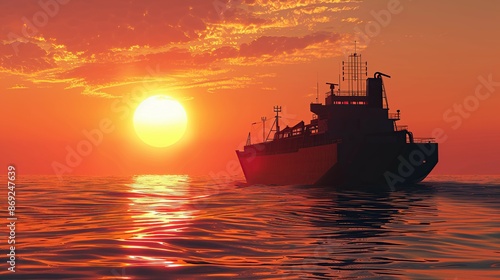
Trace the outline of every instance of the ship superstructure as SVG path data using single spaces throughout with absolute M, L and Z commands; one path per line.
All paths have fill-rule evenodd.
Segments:
M 261 143 L 252 144 L 249 139 L 243 151 L 236 151 L 248 184 L 312 184 L 329 185 L 352 184 L 369 184 L 393 186 L 420 182 L 427 176 L 438 162 L 438 144 L 429 138 L 422 139 L 413 137 L 407 126 L 398 125 L 401 115 L 401 111 L 390 112 L 383 79 L 391 76 L 380 72 L 374 73 L 373 77 L 368 77 L 368 67 L 359 53 L 349 55 L 347 61 L 342 63 L 342 80 L 337 83 L 326 83 L 331 87 L 323 103 L 315 102 L 310 104 L 310 111 L 315 114 L 308 124 L 302 121 L 291 127 L 280 128 L 279 120 L 280 106 L 274 108 L 276 115 L 271 131 L 275 135 L 270 139 L 266 139 Z

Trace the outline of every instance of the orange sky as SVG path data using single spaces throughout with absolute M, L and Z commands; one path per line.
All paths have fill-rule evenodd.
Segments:
M 317 76 L 320 84 L 321 100 L 328 89 L 324 83 L 337 81 L 339 65 L 345 55 L 354 50 L 353 41 L 358 40 L 358 50 L 368 62 L 370 75 L 379 70 L 392 76 L 386 83 L 391 111 L 402 109 L 402 124 L 407 124 L 417 137 L 427 137 L 439 130 L 447 136 L 440 137 L 440 162 L 433 174 L 500 174 L 499 122 L 500 86 L 499 52 L 500 1 L 412 1 L 408 0 L 352 1 L 303 0 L 299 1 L 236 0 L 164 1 L 117 1 L 42 0 L 38 1 L 0 1 L 1 42 L 0 47 L 0 127 L 3 132 L 0 141 L 0 165 L 16 164 L 19 174 L 55 174 L 54 163 L 67 165 L 66 174 L 124 174 L 159 173 L 205 175 L 235 173 L 237 161 L 234 150 L 244 142 L 253 122 L 259 121 L 261 116 L 272 117 L 272 105 L 282 105 L 285 111 L 283 121 L 288 124 L 310 119 L 309 105 L 315 98 Z M 160 93 L 169 95 L 180 101 L 186 109 L 189 120 L 187 134 L 178 144 L 162 149 L 149 147 L 136 136 L 132 122 L 133 110 L 142 99 Z M 94 133 L 103 121 L 106 129 L 88 154 L 67 164 L 68 149 L 75 149 L 86 137 L 83 131 Z M 465 103 L 463 116 L 453 106 Z M 252 130 L 257 138 L 261 127 L 257 124 Z

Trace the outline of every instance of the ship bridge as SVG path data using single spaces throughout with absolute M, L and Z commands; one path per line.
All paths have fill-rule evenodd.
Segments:
M 373 78 L 368 78 L 368 66 L 366 61 L 363 61 L 360 54 L 355 53 L 348 56 L 348 62 L 342 61 L 342 83 L 339 78 L 339 83 L 325 83 L 330 86 L 330 91 L 326 93 L 325 105 L 366 105 L 370 107 L 388 109 L 388 104 L 382 80 L 382 76 L 390 78 L 390 76 L 379 72 L 376 72 Z
M 338 83 L 327 83 L 330 87 L 330 91 L 326 93 L 325 103 L 312 103 L 309 108 L 317 117 L 310 122 L 318 125 L 319 133 L 327 132 L 333 136 L 342 138 L 350 135 L 356 137 L 368 134 L 395 132 L 395 121 L 399 120 L 399 111 L 397 115 L 389 114 L 389 108 L 387 97 L 382 78 L 385 77 L 390 78 L 390 76 L 380 72 L 376 72 L 373 77 L 368 77 L 368 63 L 362 60 L 362 55 L 355 53 L 348 56 L 347 61 L 342 61 L 342 79 L 339 78 Z

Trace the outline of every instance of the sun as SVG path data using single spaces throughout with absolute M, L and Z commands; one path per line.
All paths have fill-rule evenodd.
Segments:
M 135 111 L 133 119 L 135 130 L 140 139 L 150 146 L 157 147 L 168 147 L 178 142 L 184 136 L 187 126 L 187 115 L 185 110 L 179 102 L 169 96 L 161 95 L 157 95 L 148 98 L 141 102 Z

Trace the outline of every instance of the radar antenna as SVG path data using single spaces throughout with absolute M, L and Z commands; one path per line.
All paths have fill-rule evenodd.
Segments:
M 335 88 L 335 86 L 336 86 L 340 85 L 336 83 L 328 83 L 328 82 L 325 84 L 330 85 L 330 94 L 333 96 L 335 96 L 334 92 Z

